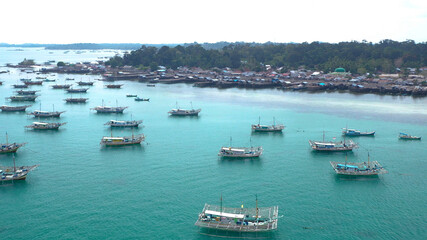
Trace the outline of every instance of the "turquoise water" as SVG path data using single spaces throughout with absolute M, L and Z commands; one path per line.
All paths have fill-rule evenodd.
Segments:
M 30 88 L 41 90 L 39 98 L 29 110 L 41 109 L 66 111 L 59 120 L 68 123 L 57 131 L 31 131 L 23 128 L 36 120 L 21 113 L 0 113 L 0 132 L 2 136 L 8 131 L 10 141 L 29 143 L 16 154 L 16 165 L 40 164 L 39 168 L 30 173 L 26 181 L 0 186 L 0 198 L 4 216 L 0 228 L 1 236 L 38 239 L 215 239 L 193 225 L 205 203 L 218 204 L 222 193 L 224 206 L 239 207 L 242 203 L 247 207 L 255 207 L 255 193 L 261 206 L 279 205 L 280 218 L 277 231 L 264 237 L 279 239 L 424 239 L 427 234 L 426 187 L 426 163 L 427 145 L 426 141 L 399 141 L 397 135 L 402 131 L 427 138 L 427 99 L 339 93 L 312 94 L 285 92 L 274 90 L 259 90 L 194 88 L 185 84 L 161 85 L 151 88 L 139 82 L 123 82 L 123 89 L 106 89 L 98 80 L 83 97 L 91 98 L 87 104 L 67 104 L 62 100 L 71 95 L 62 90 L 52 90 L 48 83 Z M 349 161 L 366 161 L 368 149 L 372 159 L 381 162 L 390 173 L 376 178 L 363 178 L 353 179 L 336 177 L 328 161 L 344 161 L 345 155 L 341 153 L 323 154 L 311 152 L 308 140 L 321 140 L 324 130 L 326 139 L 340 138 L 341 128 L 347 126 L 353 128 L 378 131 L 375 137 L 353 138 L 361 147 L 348 155 Z M 112 119 L 132 119 L 143 119 L 144 128 L 135 129 L 134 133 L 144 133 L 147 141 L 140 146 L 113 148 L 101 148 L 99 143 L 103 135 L 123 136 L 133 134 L 131 129 L 109 129 L 104 123 Z M 228 144 L 231 136 L 235 146 L 262 145 L 265 153 L 257 160 L 223 160 L 216 157 L 220 147 Z M 252 134 L 249 126 L 257 122 L 260 115 L 262 123 L 271 124 L 273 118 L 287 126 L 283 134 Z M 3 98 L 11 95 L 14 90 L 11 86 L 22 77 L 36 77 L 12 70 L 12 74 L 0 74 L 0 80 L 5 82 L 0 88 L 0 105 L 6 102 Z M 167 113 L 177 103 L 182 107 L 202 108 L 201 116 L 189 118 L 169 117 Z M 89 109 L 102 104 L 102 100 L 108 105 L 130 106 L 122 115 L 97 114 Z M 58 75 L 59 82 L 64 83 L 66 77 L 73 77 L 77 80 L 93 80 L 99 76 Z M 145 98 L 150 98 L 150 102 L 138 102 L 124 96 L 129 92 Z M 0 155 L 0 165 L 13 165 L 12 155 Z M 209 233 L 228 237 L 224 233 Z

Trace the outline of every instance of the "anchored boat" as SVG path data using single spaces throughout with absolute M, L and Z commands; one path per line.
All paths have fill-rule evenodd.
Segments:
M 24 127 L 29 128 L 40 130 L 55 130 L 60 128 L 58 127 L 65 125 L 66 123 L 67 122 L 62 123 L 58 123 L 40 122 L 34 122 L 32 123 L 34 124 L 30 125 Z
M 17 96 L 12 96 L 5 99 L 9 99 L 11 101 L 35 101 L 38 96 L 39 95 L 15 95 Z
M 127 107 L 116 107 L 104 106 L 104 101 L 102 101 L 102 106 L 98 106 L 94 108 L 90 109 L 98 112 L 96 113 L 123 113 L 123 111 L 127 108 L 129 107 L 125 106 Z M 117 101 L 116 102 L 117 104 Z
M 222 157 L 235 158 L 245 158 L 258 157 L 262 154 L 263 150 L 262 146 L 256 147 L 232 147 L 231 141 L 232 142 L 231 137 L 230 139 L 230 146 L 228 147 L 221 147 L 220 152 L 219 150 L 218 156 Z
M 27 143 L 9 143 L 8 140 L 8 135 L 6 132 L 6 142 L 5 144 L 1 143 L 0 146 L 0 153 L 12 153 L 16 152 L 19 148 L 25 145 Z
M 52 85 L 52 88 L 55 89 L 67 89 L 71 87 L 73 85 L 71 84 L 61 84 L 63 85 L 59 84 L 55 84 L 57 85 Z
M 204 228 L 228 231 L 243 232 L 265 232 L 277 229 L 278 219 L 279 219 L 278 212 L 278 206 L 258 208 L 258 201 L 256 201 L 256 208 L 244 208 L 243 205 L 239 208 L 222 207 L 222 195 L 221 198 L 221 204 L 220 206 L 205 204 L 205 205 L 202 211 L 199 215 L 195 225 Z
M 321 141 L 317 141 L 309 140 L 309 143 L 312 149 L 316 151 L 327 151 L 331 152 L 336 151 L 351 151 L 359 146 L 351 140 L 347 141 L 346 141 L 344 137 L 344 141 L 328 141 L 330 142 L 324 141 L 325 137 L 323 132 L 323 140 Z
M 63 99 L 68 103 L 87 103 L 85 102 L 89 99 L 87 98 L 65 98 L 67 99 Z
M 12 85 L 14 88 L 28 88 L 28 85 L 24 84 L 16 84 Z
M 42 85 L 43 83 L 43 81 L 25 81 L 25 83 L 24 81 L 25 85 Z
M 17 180 L 25 180 L 27 176 L 27 174 L 39 166 L 39 165 L 28 166 L 24 166 L 16 167 L 15 164 L 15 157 L 13 156 L 14 167 L 6 167 L 0 166 L 0 182 L 5 182 Z
M 145 140 L 145 136 L 142 134 L 138 134 L 140 135 L 136 135 L 121 137 L 108 137 L 104 136 L 101 140 L 100 144 L 104 146 L 119 146 L 130 145 L 139 144 L 143 141 Z
M 12 106 L 2 105 L 4 106 L 0 106 L 0 109 L 5 112 L 16 112 L 20 111 L 22 112 L 26 110 L 26 108 L 31 107 L 31 105 L 16 106 Z
M 76 89 L 70 88 L 65 90 L 69 93 L 86 93 L 89 88 L 82 88 Z
M 335 162 L 331 161 L 330 163 L 336 173 L 340 175 L 357 176 L 374 176 L 376 175 L 388 173 L 381 165 L 379 162 L 375 161 L 370 161 L 369 154 L 368 155 L 368 162 L 354 163 L 347 163 L 347 157 L 346 155 L 346 160 L 344 163 L 340 162 Z
M 257 124 L 253 124 L 251 127 L 252 130 L 256 132 L 282 132 L 282 131 L 285 127 L 285 126 L 281 124 L 277 125 L 275 123 L 275 118 L 273 118 L 273 125 L 261 125 L 260 122 L 260 117 L 259 119 L 259 123 Z
M 353 129 L 343 128 L 343 130 L 342 134 L 346 136 L 374 136 L 375 132 L 375 131 L 366 132 L 362 132 L 358 130 Z
M 143 121 L 141 120 L 125 121 L 111 120 L 106 123 L 103 125 L 108 125 L 112 127 L 138 127 Z
M 137 95 L 135 94 L 127 94 L 126 97 L 137 97 Z
M 399 139 L 406 140 L 421 140 L 421 137 L 416 136 L 412 136 L 408 134 L 404 133 L 400 133 L 399 135 Z
M 148 98 L 141 98 L 137 97 L 133 100 L 138 101 L 150 101 L 150 99 Z
M 120 88 L 124 85 L 122 84 L 109 84 L 105 85 L 107 88 Z
M 55 111 L 51 112 L 45 111 L 36 110 L 32 112 L 27 115 L 32 115 L 36 117 L 60 117 L 61 114 L 65 112 L 66 111 Z
M 17 94 L 20 95 L 35 95 L 38 90 L 20 90 L 16 91 Z
M 180 109 L 177 104 L 176 109 L 173 109 L 170 111 L 168 113 L 173 116 L 198 116 L 198 115 L 201 111 L 201 109 L 192 109 L 194 108 L 188 110 L 186 109 Z M 192 107 L 192 102 L 191 105 Z
M 77 82 L 78 85 L 83 86 L 91 86 L 95 83 L 92 81 L 86 82 L 82 81 Z

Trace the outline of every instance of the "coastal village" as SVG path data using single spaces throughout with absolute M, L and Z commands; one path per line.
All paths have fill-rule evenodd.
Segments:
M 284 90 L 295 91 L 321 92 L 324 91 L 347 91 L 353 93 L 368 93 L 422 97 L 427 96 L 427 83 L 426 79 L 427 67 L 405 69 L 405 74 L 369 74 L 361 75 L 348 72 L 345 69 L 338 66 L 335 71 L 327 73 L 305 69 L 297 69 L 284 72 L 282 68 L 275 69 L 268 65 L 265 66 L 265 71 L 261 72 L 245 71 L 235 70 L 228 68 L 221 69 L 217 68 L 208 70 L 196 68 L 179 67 L 175 70 L 159 66 L 157 71 L 142 70 L 129 66 L 114 68 L 105 65 L 103 61 L 97 61 L 95 62 L 86 62 L 74 64 L 65 64 L 64 66 L 48 65 L 37 66 L 42 74 L 49 73 L 78 74 L 102 74 L 104 81 L 127 80 L 154 83 L 162 83 L 166 84 L 183 83 L 193 84 L 194 87 L 239 88 L 261 89 L 262 88 L 275 88 Z M 23 71 L 34 71 L 27 66 L 13 65 L 8 67 L 19 67 Z

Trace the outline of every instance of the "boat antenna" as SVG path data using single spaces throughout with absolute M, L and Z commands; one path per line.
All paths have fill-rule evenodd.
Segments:
M 13 154 L 14 170 L 14 173 L 16 173 L 16 169 L 15 160 L 15 154 Z
M 222 208 L 223 204 L 223 201 L 222 194 L 221 192 L 220 201 L 220 212 L 222 215 L 222 210 L 223 206 Z
M 369 150 L 368 153 L 368 168 L 370 168 L 370 159 Z
M 256 219 L 258 219 L 258 212 L 259 214 L 258 204 L 257 193 L 256 196 Z

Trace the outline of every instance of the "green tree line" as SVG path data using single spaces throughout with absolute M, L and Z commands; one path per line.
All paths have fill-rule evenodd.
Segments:
M 175 69 L 180 66 L 199 67 L 206 69 L 229 67 L 235 69 L 258 71 L 263 71 L 266 64 L 275 67 L 283 67 L 283 71 L 300 67 L 328 72 L 332 71 L 337 67 L 342 67 L 353 73 L 379 72 L 392 73 L 396 72 L 396 68 L 404 69 L 409 67 L 416 68 L 427 66 L 427 42 L 419 43 L 409 40 L 401 42 L 390 40 L 383 40 L 378 43 L 351 41 L 353 42 L 328 43 L 318 42 L 290 43 L 286 44 L 270 43 L 261 44 L 247 43 L 239 43 L 229 44 L 219 49 L 207 49 L 198 44 L 183 46 L 179 45 L 174 47 L 164 46 L 160 48 L 143 46 L 139 49 L 126 53 L 123 57 L 115 56 L 105 63 L 114 67 L 128 65 L 141 68 L 150 68 L 154 69 L 159 65 Z

